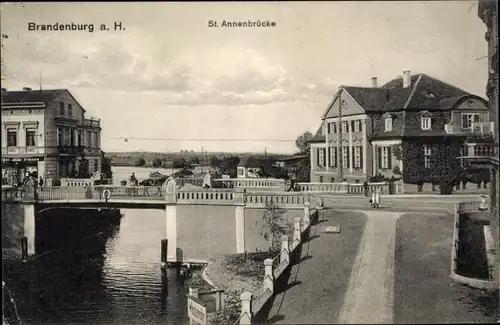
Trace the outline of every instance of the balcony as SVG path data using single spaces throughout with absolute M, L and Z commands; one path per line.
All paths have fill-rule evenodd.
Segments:
M 84 146 L 59 146 L 58 149 L 59 154 L 64 155 L 81 155 L 96 154 L 100 153 L 100 148 L 92 148 Z
M 471 132 L 466 135 L 466 142 L 463 148 L 462 155 L 458 158 L 462 160 L 462 165 L 465 167 L 480 168 L 490 168 L 494 166 L 498 166 L 498 143 L 495 143 L 495 127 L 494 122 L 478 122 L 472 124 Z
M 96 128 L 100 128 L 100 121 L 99 119 L 95 119 L 91 118 L 89 119 L 84 119 L 84 126 L 87 127 Z
M 44 154 L 44 147 L 28 146 L 29 147 L 10 146 L 8 147 L 2 147 L 2 155 L 33 155 Z
M 84 154 L 85 147 L 83 146 L 59 146 L 58 149 L 59 154 L 68 155 L 79 155 Z

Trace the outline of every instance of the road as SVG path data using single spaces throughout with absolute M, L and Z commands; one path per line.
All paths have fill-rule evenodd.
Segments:
M 338 318 L 338 323 L 347 324 L 393 324 L 394 272 L 395 244 L 396 222 L 401 213 L 373 211 L 367 214 L 369 216 L 358 251 L 341 312 Z

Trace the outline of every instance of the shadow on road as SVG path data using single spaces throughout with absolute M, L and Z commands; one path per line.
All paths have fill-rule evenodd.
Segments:
M 318 224 L 318 217 L 319 213 L 314 213 L 311 219 L 311 226 L 302 235 L 302 242 L 290 256 L 290 264 L 282 274 L 275 281 L 274 293 L 273 295 L 259 312 L 256 316 L 255 321 L 258 324 L 273 324 L 286 318 L 284 315 L 280 315 L 279 312 L 286 297 L 287 290 L 303 283 L 297 279 L 299 275 L 301 263 L 314 257 L 310 253 L 310 241 L 320 236 L 316 234 L 316 228 L 314 228 L 313 235 L 311 236 L 311 230 L 313 226 Z M 270 314 L 273 308 L 276 302 L 277 308 L 274 315 L 270 317 Z M 276 300 L 277 295 L 282 294 L 278 303 Z

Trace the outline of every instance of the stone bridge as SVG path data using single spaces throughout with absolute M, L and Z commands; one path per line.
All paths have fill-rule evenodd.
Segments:
M 243 188 L 225 189 L 179 188 L 164 186 L 111 186 L 103 185 L 82 187 L 45 187 L 36 191 L 32 188 L 2 188 L 2 215 L 9 215 L 8 223 L 17 224 L 19 243 L 21 237 L 28 237 L 28 255 L 35 254 L 36 221 L 42 212 L 54 209 L 74 208 L 89 209 L 157 209 L 165 211 L 166 229 L 166 239 L 168 239 L 167 262 L 172 263 L 180 262 L 203 263 L 215 255 L 267 249 L 261 235 L 263 225 L 262 210 L 267 204 L 273 202 L 285 211 L 285 216 L 290 223 L 298 215 L 302 215 L 306 209 L 324 206 L 321 198 L 311 193 L 254 190 L 250 192 Z M 12 228 L 3 218 L 4 229 Z

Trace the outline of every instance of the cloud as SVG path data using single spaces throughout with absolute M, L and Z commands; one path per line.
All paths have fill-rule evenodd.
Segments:
M 39 77 L 31 75 L 33 71 L 43 71 L 44 83 L 83 88 L 98 87 L 102 89 L 142 92 L 156 92 L 162 95 L 159 100 L 165 105 L 261 105 L 276 102 L 290 102 L 322 96 L 332 96 L 335 91 L 335 83 L 329 78 L 306 82 L 291 75 L 282 64 L 270 60 L 260 53 L 252 49 L 231 45 L 202 53 L 184 52 L 169 60 L 153 55 L 140 54 L 130 48 L 120 39 L 112 38 L 96 43 L 85 43 L 56 36 L 49 36 L 41 38 L 28 38 L 16 44 L 8 54 L 10 64 L 8 72 L 17 81 L 21 80 L 27 84 L 34 82 Z

